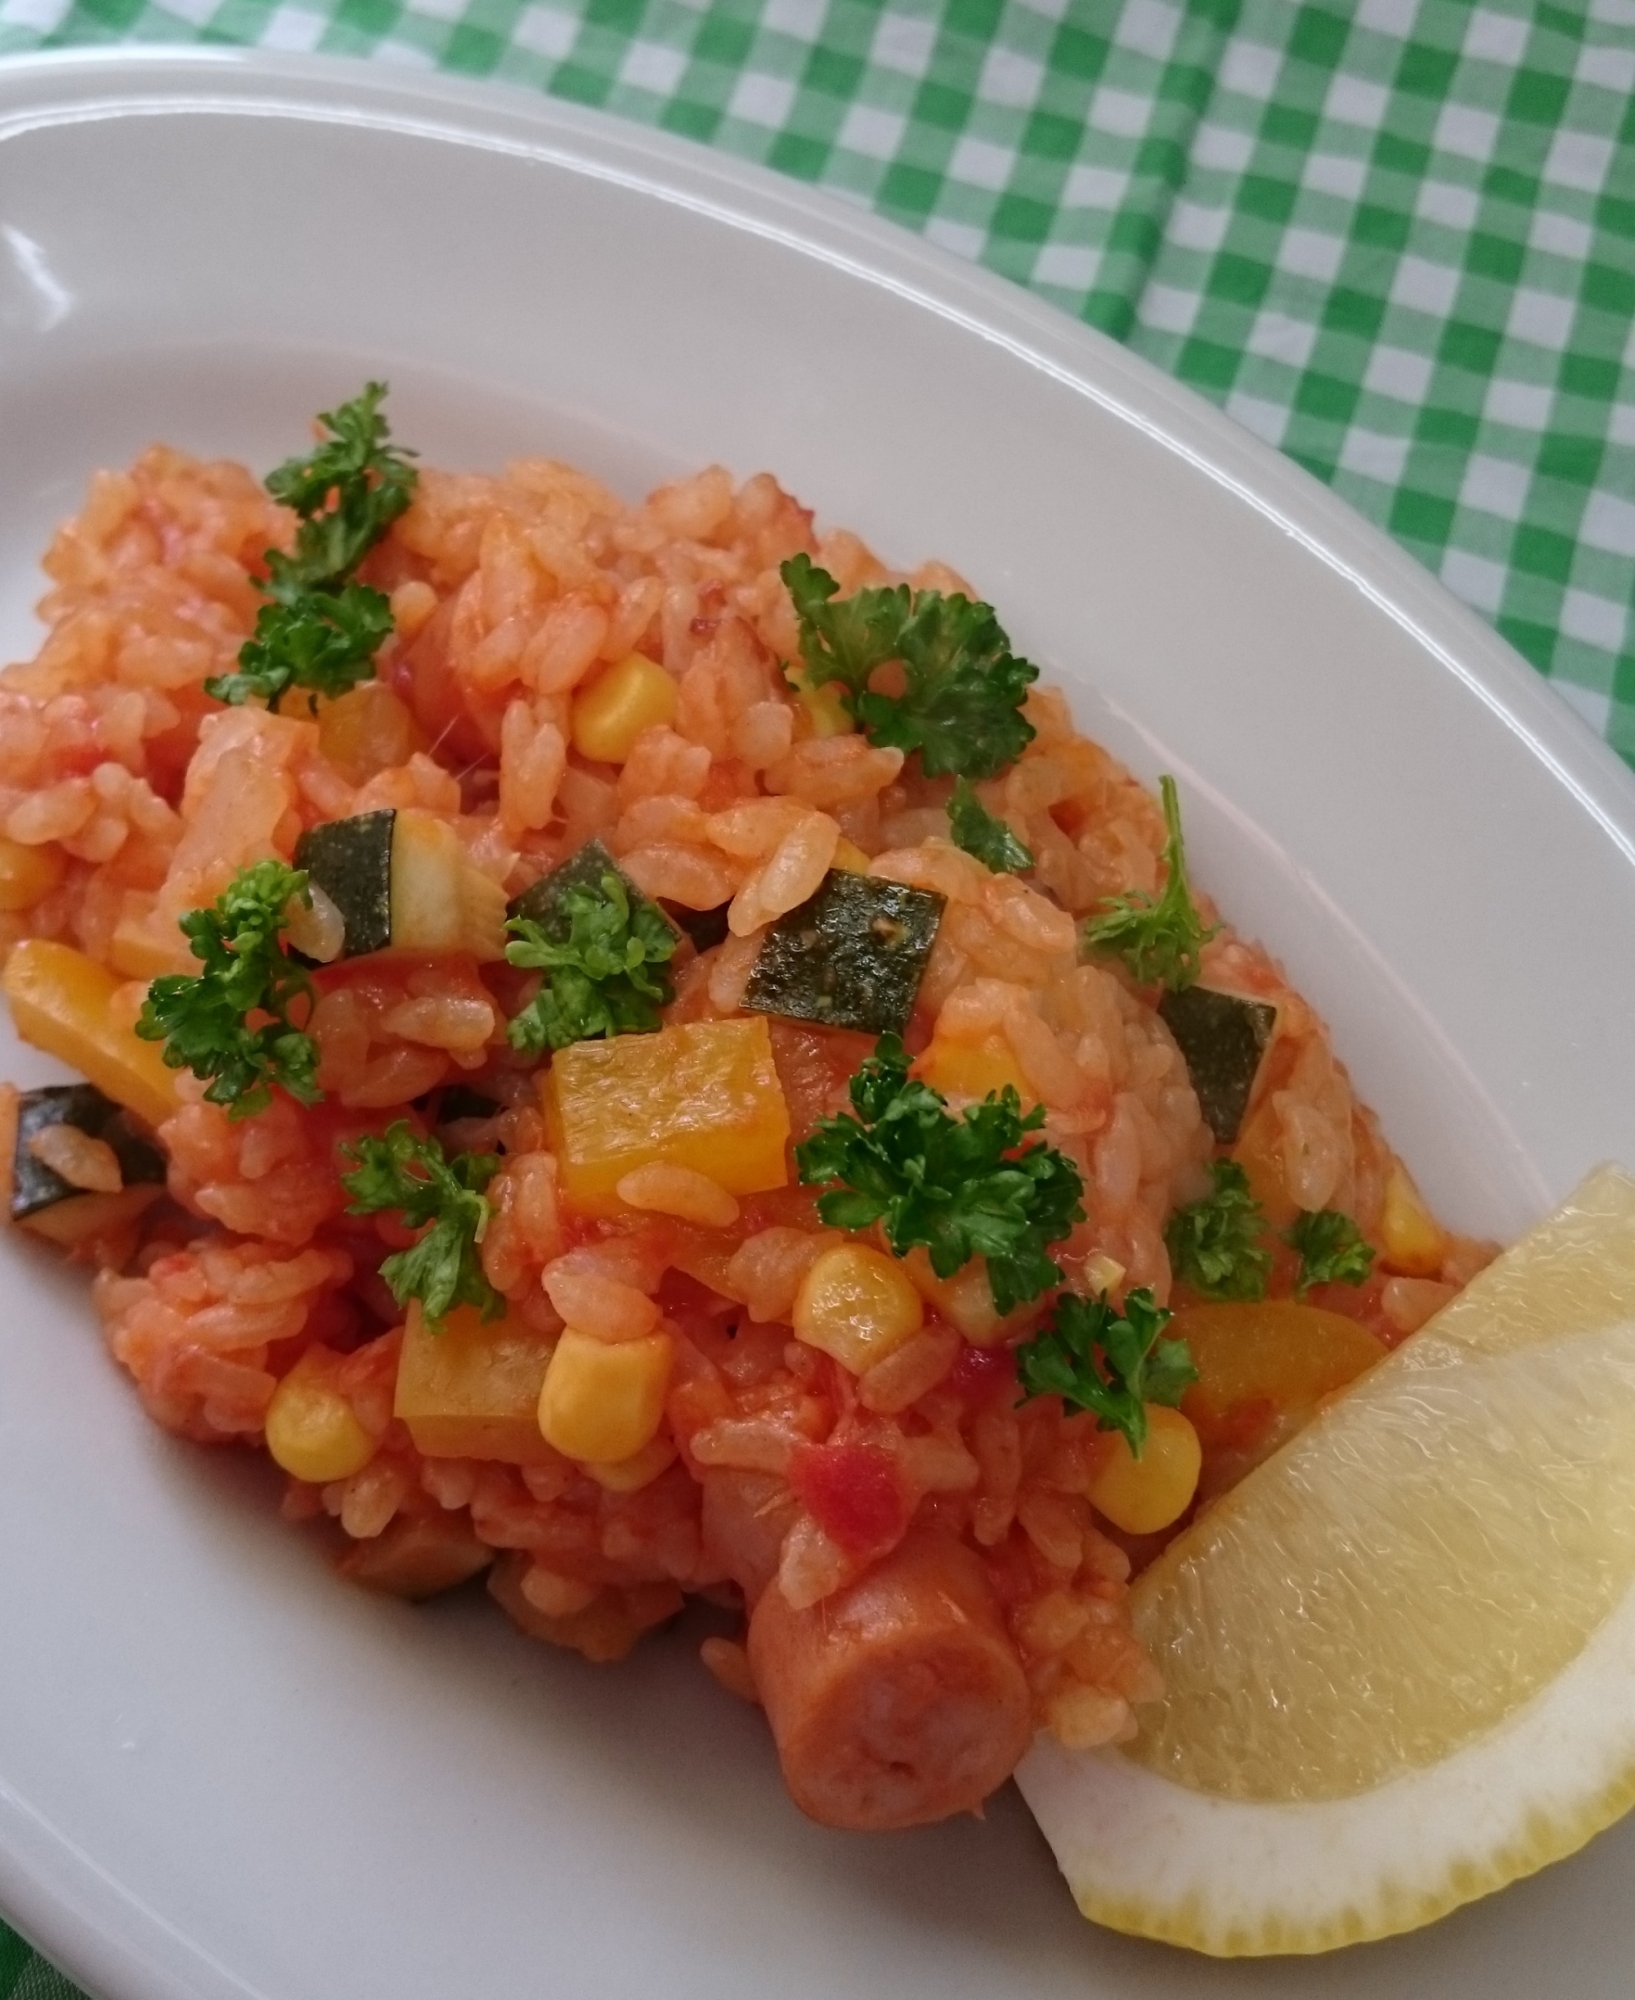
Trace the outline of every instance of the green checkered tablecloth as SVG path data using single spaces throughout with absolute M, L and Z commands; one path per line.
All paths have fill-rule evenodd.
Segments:
M 1635 0 L 1485 0 L 701 0 L 0 0 L 0 53 L 118 41 L 212 42 L 324 51 L 505 79 L 682 134 L 825 187 L 1018 281 L 1140 351 L 1303 464 L 1384 527 L 1503 632 L 1597 731 L 1635 763 Z M 0 1927 L 0 2000 L 57 2000 L 73 1990 Z

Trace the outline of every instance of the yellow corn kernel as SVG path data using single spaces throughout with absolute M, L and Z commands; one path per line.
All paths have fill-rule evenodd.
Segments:
M 1025 1107 L 1038 1101 L 1026 1081 L 1005 1037 L 996 1031 L 975 1044 L 934 1039 L 916 1066 L 920 1079 L 945 1096 L 979 1100 L 1008 1086 L 1016 1089 Z
M 1115 1434 L 1109 1454 L 1091 1482 L 1087 1498 L 1116 1527 L 1129 1534 L 1150 1534 L 1173 1524 L 1188 1507 L 1197 1488 L 1202 1460 L 1200 1441 L 1191 1421 L 1177 1409 L 1148 1403 L 1145 1407 L 1149 1431 L 1139 1460 L 1134 1456 L 1122 1434 Z
M 548 1367 L 538 1401 L 538 1426 L 549 1445 L 569 1458 L 601 1465 L 632 1459 L 654 1438 L 661 1421 L 675 1345 L 668 1334 L 658 1333 L 611 1345 L 568 1327 L 560 1337 Z
M 1433 1277 L 1439 1273 L 1446 1248 L 1444 1233 L 1431 1214 L 1413 1181 L 1399 1161 L 1394 1163 L 1386 1181 L 1381 1218 L 1381 1245 L 1385 1263 L 1394 1270 L 1410 1276 Z
M 676 714 L 678 697 L 676 681 L 662 666 L 637 652 L 604 669 L 574 695 L 571 711 L 572 747 L 589 760 L 624 764 L 638 737 L 649 728 L 670 723 Z
M 642 1449 L 626 1459 L 609 1463 L 587 1462 L 584 1467 L 587 1474 L 606 1490 L 621 1493 L 638 1491 L 660 1476 L 677 1458 L 676 1446 L 668 1436 L 656 1435 Z
M 813 737 L 824 738 L 855 733 L 856 725 L 846 706 L 841 688 L 834 682 L 815 687 L 809 684 L 804 666 L 794 665 L 786 668 L 786 677 L 806 712 Z
M 0 911 L 10 912 L 30 908 L 59 885 L 67 870 L 61 851 L 55 845 L 31 846 L 0 837 Z
M 827 1353 L 858 1376 L 910 1340 L 923 1324 L 924 1310 L 920 1295 L 900 1262 L 861 1243 L 843 1243 L 821 1254 L 809 1269 L 801 1285 L 792 1311 L 796 1338 Z
M 112 1014 L 112 1002 L 119 983 L 111 972 L 71 947 L 44 939 L 26 939 L 11 950 L 0 982 L 21 1038 L 72 1066 L 107 1095 L 155 1126 L 176 1111 L 175 1074 L 165 1066 L 158 1044 L 143 1041 Z
M 365 1430 L 334 1379 L 341 1357 L 323 1346 L 309 1347 L 279 1383 L 265 1416 L 265 1439 L 269 1453 L 282 1469 L 303 1482 L 320 1485 L 347 1478 L 362 1469 L 376 1453 L 377 1441 Z
M 838 843 L 831 864 L 833 869 L 862 874 L 867 874 L 872 866 L 871 859 L 864 850 L 843 836 Z

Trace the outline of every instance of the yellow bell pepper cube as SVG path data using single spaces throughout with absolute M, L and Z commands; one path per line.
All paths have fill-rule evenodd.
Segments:
M 66 864 L 61 850 L 53 844 L 27 845 L 0 836 L 0 911 L 11 912 L 29 908 L 57 887 L 66 873 Z
M 767 1022 L 757 1018 L 683 1024 L 655 1033 L 582 1041 L 556 1053 L 542 1090 L 545 1116 L 565 1201 L 584 1214 L 626 1213 L 616 1194 L 617 1182 L 634 1169 L 655 1162 L 691 1168 L 738 1196 L 787 1185 L 789 1114 L 776 1069 Z
M 1372 1333 L 1349 1317 L 1296 1300 L 1265 1300 L 1256 1302 L 1211 1302 L 1187 1306 L 1175 1314 L 1165 1333 L 1186 1340 L 1199 1379 L 1186 1390 L 1182 1406 L 1208 1446 L 1253 1443 L 1263 1428 L 1281 1420 L 1304 1421 L 1324 1398 L 1338 1391 L 1384 1357 L 1385 1349 Z
M 416 1448 L 428 1457 L 465 1457 L 525 1464 L 546 1462 L 550 1455 L 539 1432 L 536 1409 L 554 1342 L 510 1315 L 485 1323 L 477 1309 L 465 1305 L 451 1310 L 435 1333 L 427 1327 L 417 1301 L 410 1306 L 402 1341 L 394 1398 L 394 1415 L 406 1424 Z
M 178 1108 L 175 1073 L 164 1064 L 159 1045 L 141 1040 L 112 1014 L 112 1002 L 119 984 L 114 975 L 85 955 L 56 941 L 28 938 L 13 948 L 0 981 L 21 1038 L 70 1065 L 114 1100 L 156 1127 Z
M 945 1096 L 979 1100 L 1008 1086 L 1016 1090 L 1025 1108 L 1037 1102 L 1037 1094 L 1031 1090 L 1004 1035 L 996 1032 L 975 1043 L 934 1039 L 915 1067 L 921 1080 Z

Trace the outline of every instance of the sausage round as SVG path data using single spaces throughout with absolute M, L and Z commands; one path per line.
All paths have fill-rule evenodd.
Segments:
M 942 1529 L 918 1528 L 860 1581 L 802 1611 L 792 1609 L 775 1582 L 764 1591 L 751 1620 L 747 1650 L 791 1795 L 804 1812 L 824 1825 L 853 1830 L 889 1830 L 924 1824 L 976 1807 L 1010 1775 L 1032 1736 L 1030 1691 L 981 1563 L 971 1551 Z

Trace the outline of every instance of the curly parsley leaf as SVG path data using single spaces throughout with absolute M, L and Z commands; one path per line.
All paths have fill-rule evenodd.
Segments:
M 1043 1142 L 1023 1143 L 1044 1121 L 1041 1106 L 1022 1116 L 1018 1094 L 1011 1086 L 953 1117 L 940 1093 L 908 1076 L 909 1060 L 898 1036 L 886 1035 L 850 1081 L 850 1096 L 856 1115 L 825 1119 L 795 1150 L 800 1179 L 807 1184 L 840 1183 L 820 1195 L 817 1206 L 825 1223 L 855 1232 L 880 1222 L 897 1256 L 924 1245 L 937 1276 L 949 1277 L 977 1254 L 985 1257 L 994 1304 L 1001 1315 L 1058 1283 L 1063 1273 L 1046 1252 L 1084 1218 L 1082 1177 L 1071 1160 Z
M 1033 866 L 1033 854 L 1017 837 L 1005 821 L 989 813 L 982 804 L 969 780 L 962 776 L 957 780 L 947 808 L 954 843 L 996 873 L 1018 872 Z
M 800 553 L 780 567 L 799 623 L 801 653 L 810 686 L 840 683 L 849 712 L 875 744 L 919 753 L 925 774 L 990 778 L 1016 760 L 1036 732 L 1021 712 L 1027 688 L 1039 676 L 1036 666 L 1011 654 L 1008 640 L 990 605 L 934 591 L 911 593 L 906 585 L 861 590 L 840 599 L 837 580 Z M 870 690 L 871 675 L 888 661 L 901 663 L 904 692 L 892 696 Z
M 1157 1304 L 1151 1289 L 1139 1288 L 1127 1293 L 1121 1312 L 1115 1310 L 1105 1293 L 1097 1301 L 1068 1292 L 1058 1295 L 1052 1319 L 1033 1338 L 1016 1348 L 1016 1361 L 1025 1401 L 1039 1395 L 1057 1394 L 1067 1404 L 1094 1413 L 1100 1429 L 1122 1431 L 1133 1455 L 1140 1457 L 1148 1432 L 1147 1403 L 1178 1405 L 1187 1387 L 1199 1378 L 1184 1340 L 1160 1337 L 1172 1314 Z
M 677 947 L 676 933 L 657 910 L 642 900 L 633 905 L 624 881 L 610 870 L 597 884 L 568 889 L 561 898 L 555 936 L 532 917 L 513 917 L 507 925 L 515 939 L 505 951 L 510 964 L 546 974 L 537 995 L 510 1023 L 507 1034 L 514 1048 L 530 1053 L 562 1048 L 588 1038 L 657 1030 L 663 1009 L 675 996 L 665 965 Z
M 1299 1254 L 1301 1262 L 1295 1290 L 1302 1296 L 1318 1284 L 1341 1283 L 1357 1286 L 1366 1283 L 1372 1269 L 1374 1253 L 1351 1218 L 1339 1210 L 1325 1209 L 1316 1211 L 1301 1211 L 1292 1226 L 1284 1233 L 1284 1240 Z
M 386 385 L 370 382 L 360 396 L 319 418 L 330 437 L 306 458 L 290 460 L 270 473 L 265 483 L 272 496 L 301 516 L 294 553 L 267 550 L 265 597 L 253 634 L 239 652 L 236 672 L 205 679 L 205 693 L 232 706 L 261 699 L 272 712 L 292 689 L 332 699 L 374 675 L 376 653 L 394 628 L 389 601 L 381 592 L 351 580 L 352 572 L 409 503 L 418 474 L 405 456 L 388 445 L 389 429 L 379 409 Z
M 1163 852 L 1166 882 L 1157 898 L 1140 893 L 1111 897 L 1087 919 L 1082 932 L 1089 951 L 1120 957 L 1138 984 L 1160 984 L 1175 992 L 1193 985 L 1200 974 L 1202 948 L 1219 928 L 1204 925 L 1192 897 L 1187 873 L 1177 791 L 1173 778 L 1166 775 L 1159 780 L 1167 837 Z
M 339 593 L 312 591 L 288 601 L 275 601 L 262 606 L 252 638 L 241 649 L 236 673 L 205 679 L 204 692 L 225 703 L 236 706 L 258 697 L 274 713 L 292 686 L 328 697 L 336 697 L 374 675 L 374 656 L 394 626 L 388 597 L 367 586 L 349 582 Z
M 317 1045 L 290 1018 L 295 1002 L 313 997 L 307 970 L 285 954 L 278 939 L 292 898 L 311 904 L 306 874 L 273 859 L 243 868 L 211 907 L 187 912 L 178 922 L 203 970 L 196 975 L 165 975 L 152 980 L 135 1031 L 141 1039 L 162 1043 L 165 1064 L 209 1080 L 205 1100 L 227 1107 L 229 1118 L 239 1120 L 265 1110 L 275 1084 L 303 1105 L 319 1102 Z M 252 1028 L 251 1016 L 270 1017 Z
M 470 1304 L 490 1320 L 504 1313 L 504 1299 L 486 1279 L 478 1250 L 492 1212 L 483 1192 L 501 1163 L 493 1154 L 459 1153 L 449 1160 L 436 1137 L 417 1138 L 407 1120 L 396 1120 L 382 1136 L 366 1135 L 340 1151 L 356 1165 L 340 1179 L 353 1199 L 347 1213 L 362 1214 L 397 1209 L 405 1225 L 425 1231 L 415 1244 L 384 1259 L 379 1270 L 400 1307 L 418 1299 L 426 1325 L 435 1330 L 452 1307 Z
M 302 517 L 294 556 L 269 552 L 270 595 L 284 603 L 311 589 L 333 590 L 344 581 L 410 503 L 418 475 L 407 454 L 389 444 L 389 427 L 379 408 L 388 390 L 383 382 L 369 382 L 359 396 L 317 419 L 330 436 L 309 455 L 287 461 L 268 475 L 265 484 L 272 497 Z
M 1256 1302 L 1265 1296 L 1272 1263 L 1271 1253 L 1258 1242 L 1265 1229 L 1265 1215 L 1254 1197 L 1242 1166 L 1222 1159 L 1211 1164 L 1213 1187 L 1210 1195 L 1174 1211 L 1165 1227 L 1165 1237 L 1174 1275 L 1206 1299 Z

